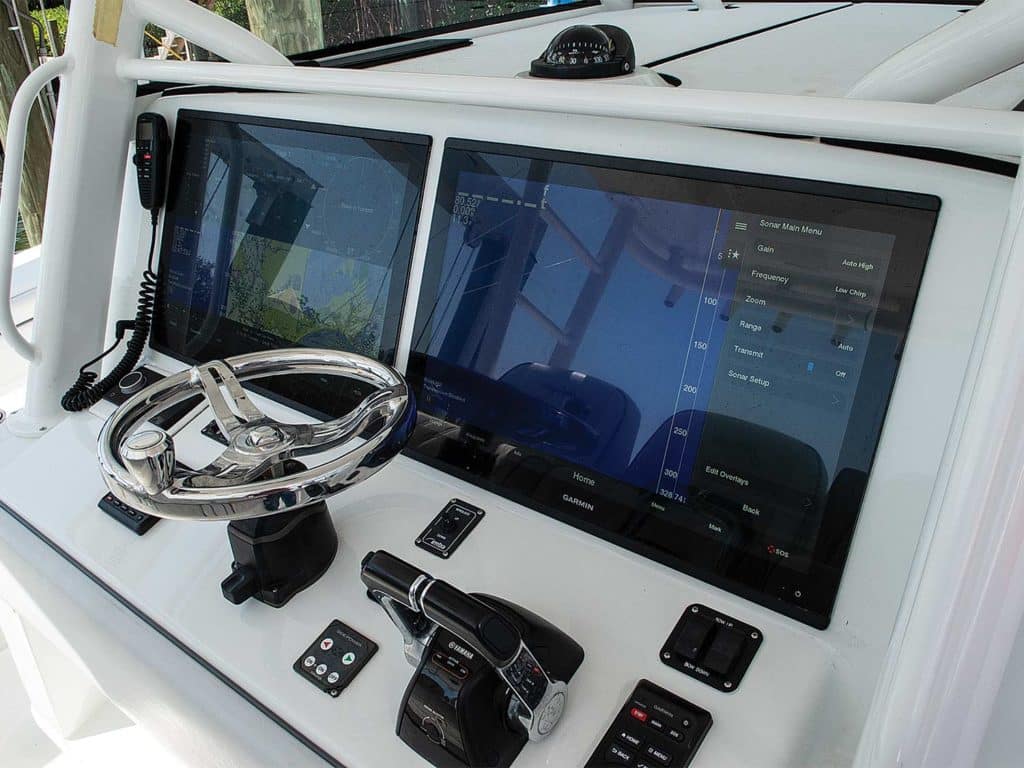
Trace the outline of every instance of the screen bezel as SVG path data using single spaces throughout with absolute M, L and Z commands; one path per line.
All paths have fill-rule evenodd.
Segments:
M 880 431 L 867 462 L 867 471 L 860 486 L 855 489 L 852 503 L 823 517 L 823 538 L 816 543 L 809 572 L 789 568 L 777 561 L 744 552 L 737 567 L 725 573 L 708 568 L 627 537 L 587 519 L 589 513 L 545 503 L 508 484 L 495 480 L 468 462 L 461 466 L 433 451 L 421 449 L 416 434 L 405 452 L 410 456 L 624 548 L 725 589 L 819 629 L 828 627 L 862 503 L 864 487 L 878 450 L 885 415 L 891 400 L 900 364 L 895 363 L 893 379 L 881 403 L 874 403 Z M 899 344 L 905 346 L 942 200 L 932 195 L 727 170 L 462 139 L 447 140 L 437 191 L 414 331 L 417 336 L 423 328 L 434 290 L 431 270 L 441 263 L 459 170 L 464 170 L 455 153 L 462 152 L 509 156 L 518 159 L 560 162 L 747 187 L 770 192 L 784 192 L 884 206 L 920 212 L 896 245 L 891 268 L 899 270 L 898 280 L 912 284 L 907 310 L 898 314 Z M 414 338 L 406 376 L 415 393 L 422 392 L 425 364 Z M 549 466 L 593 474 L 594 470 L 517 446 L 525 456 L 543 457 Z M 496 437 L 478 428 L 475 432 L 484 439 Z M 755 584 L 773 582 L 773 592 Z M 865 394 L 858 389 L 857 401 L 862 401 Z M 710 546 L 722 546 L 704 537 Z M 890 287 L 888 276 L 883 296 Z
M 394 332 L 382 337 L 379 361 L 389 365 L 395 365 L 398 342 L 401 337 L 413 268 L 413 257 L 423 212 L 427 168 L 433 141 L 430 135 L 409 133 L 224 112 L 180 108 L 176 113 L 169 179 L 182 175 L 186 160 L 184 142 L 179 140 L 179 125 L 184 120 L 194 119 L 292 130 L 384 142 L 424 148 L 422 160 L 412 163 L 407 181 L 418 190 L 404 279 L 392 275 L 392 289 L 401 289 L 394 299 L 397 315 L 394 319 Z M 161 287 L 165 284 L 168 259 L 164 258 L 172 240 L 173 217 L 169 215 L 175 203 L 175 189 L 171 186 L 161 224 L 160 256 L 157 271 L 158 295 L 149 342 L 150 349 L 192 366 L 201 359 L 178 351 L 158 338 L 157 329 L 162 328 L 164 305 Z M 322 412 L 297 399 L 247 381 L 246 388 L 307 415 L 322 419 L 341 415 Z

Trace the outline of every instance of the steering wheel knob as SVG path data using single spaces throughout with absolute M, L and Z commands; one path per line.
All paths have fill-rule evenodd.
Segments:
M 136 432 L 125 439 L 120 448 L 120 455 L 125 466 L 138 485 L 148 494 L 154 495 L 168 489 L 172 483 L 175 464 L 175 455 L 173 442 L 169 435 L 161 429 L 153 428 Z

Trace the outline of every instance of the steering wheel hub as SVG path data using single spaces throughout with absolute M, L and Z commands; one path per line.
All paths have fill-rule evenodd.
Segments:
M 251 428 L 244 433 L 242 441 L 246 447 L 268 452 L 279 450 L 285 446 L 289 440 L 283 431 L 271 425 L 264 425 Z

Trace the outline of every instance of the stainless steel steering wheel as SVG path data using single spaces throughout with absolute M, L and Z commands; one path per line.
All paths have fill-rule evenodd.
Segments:
M 157 517 L 188 520 L 232 520 L 265 516 L 311 505 L 371 476 L 398 454 L 410 436 L 416 420 L 415 400 L 401 375 L 388 366 L 362 356 L 331 350 L 301 348 L 258 352 L 206 363 L 165 378 L 128 399 L 108 418 L 98 437 L 101 472 L 111 493 L 126 504 Z M 375 388 L 350 414 L 325 423 L 292 425 L 271 419 L 253 404 L 239 382 L 288 374 L 323 374 L 353 379 Z M 176 465 L 172 438 L 165 431 L 144 423 L 162 411 L 199 393 L 204 395 L 229 446 L 208 466 L 194 471 Z M 291 473 L 284 462 L 344 447 L 349 442 L 353 446 L 318 466 Z

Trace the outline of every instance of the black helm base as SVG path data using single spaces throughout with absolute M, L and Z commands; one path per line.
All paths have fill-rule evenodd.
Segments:
M 234 604 L 241 604 L 251 598 L 275 608 L 283 607 L 291 598 L 317 581 L 329 568 L 337 554 L 339 539 L 326 503 L 321 501 L 300 510 L 251 519 L 232 521 L 227 528 L 233 556 L 232 572 L 221 584 L 224 597 Z

